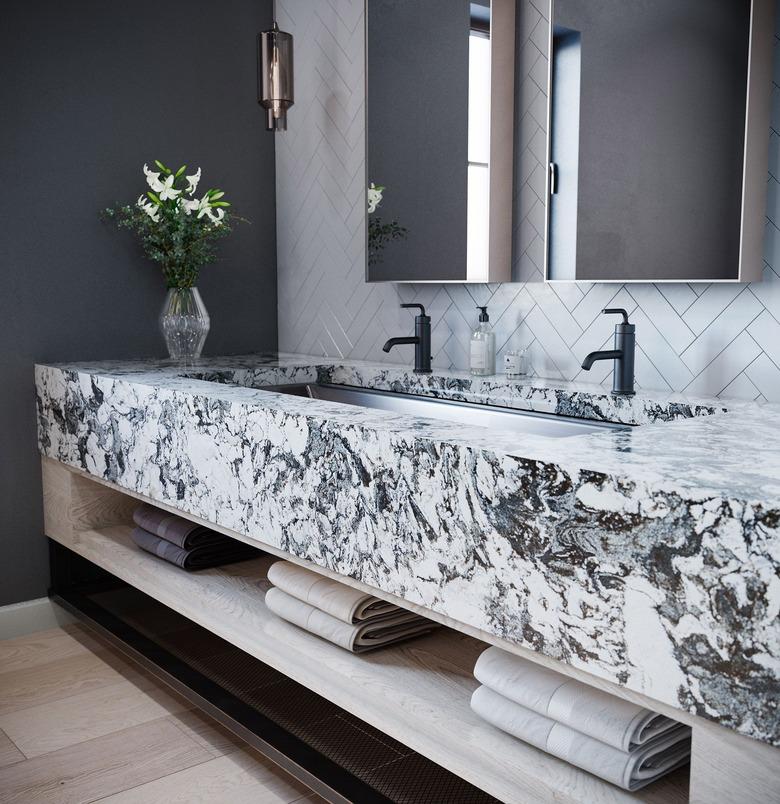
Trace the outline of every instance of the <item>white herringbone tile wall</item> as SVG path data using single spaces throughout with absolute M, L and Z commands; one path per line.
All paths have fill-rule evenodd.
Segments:
M 694 394 L 780 401 L 780 38 L 776 34 L 772 116 L 765 250 L 764 281 L 747 285 L 717 284 L 546 284 L 542 281 L 547 54 L 546 0 L 519 0 L 518 72 L 516 114 L 518 137 L 515 171 L 514 275 L 523 281 L 496 285 L 398 285 L 365 283 L 364 36 L 363 0 L 276 0 L 279 25 L 295 35 L 296 103 L 289 115 L 289 131 L 276 135 L 279 343 L 281 350 L 323 355 L 387 360 L 380 347 L 387 337 L 412 332 L 412 315 L 397 308 L 400 301 L 422 301 L 433 316 L 434 365 L 441 367 L 467 368 L 469 333 L 476 320 L 475 305 L 487 303 L 496 332 L 499 355 L 508 348 L 528 347 L 534 374 L 544 377 L 610 382 L 611 365 L 600 363 L 587 375 L 579 369 L 583 355 L 610 342 L 614 320 L 598 314 L 605 305 L 627 307 L 638 329 L 637 384 L 644 388 L 686 391 Z M 411 347 L 393 352 L 392 360 L 412 361 Z

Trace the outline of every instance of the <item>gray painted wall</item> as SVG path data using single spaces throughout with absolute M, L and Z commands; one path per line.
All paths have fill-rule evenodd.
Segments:
M 45 595 L 48 577 L 46 548 L 42 533 L 39 463 L 35 442 L 33 362 L 163 355 L 156 319 L 166 291 L 154 265 L 145 261 L 131 237 L 98 221 L 98 210 L 109 203 L 135 199 L 142 189 L 141 163 L 154 159 L 202 165 L 205 181 L 225 188 L 237 211 L 252 221 L 223 242 L 220 262 L 205 269 L 200 286 L 213 323 L 205 351 L 212 354 L 276 348 L 274 144 L 256 102 L 255 34 L 271 22 L 271 0 L 101 2 L 97 1 L 14 0 L 4 2 L 0 52 L 0 107 L 4 112 L 0 133 L 0 218 L 4 230 L 0 242 L 0 378 L 0 605 Z

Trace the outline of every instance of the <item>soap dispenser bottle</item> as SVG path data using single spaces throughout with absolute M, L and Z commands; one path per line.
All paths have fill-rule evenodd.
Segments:
M 471 334 L 470 349 L 470 370 L 472 375 L 483 376 L 493 375 L 495 371 L 495 335 L 489 322 L 489 317 L 486 306 L 477 307 L 480 311 L 478 327 Z

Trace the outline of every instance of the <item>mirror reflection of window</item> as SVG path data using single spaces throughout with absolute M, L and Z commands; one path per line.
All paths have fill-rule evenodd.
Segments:
M 549 279 L 574 281 L 577 277 L 576 256 L 577 234 L 581 78 L 581 33 L 558 26 L 553 29 L 551 117 L 551 193 L 549 203 L 549 230 L 548 243 L 550 267 Z
M 467 280 L 472 281 L 487 281 L 489 273 L 489 218 L 490 98 L 491 49 L 490 36 L 490 8 L 477 3 L 471 3 L 471 25 L 469 33 L 468 139 L 467 230 Z

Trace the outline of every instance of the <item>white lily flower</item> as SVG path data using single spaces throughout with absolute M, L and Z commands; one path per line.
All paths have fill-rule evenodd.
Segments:
M 197 210 L 197 216 L 199 219 L 203 217 L 203 215 L 208 213 L 210 209 L 210 200 L 208 195 L 206 194 L 198 201 L 196 201 L 196 205 L 193 209 L 193 211 Z
M 155 223 L 159 221 L 159 207 L 155 204 L 149 201 L 148 202 L 142 194 L 137 201 L 137 206 L 145 212 Z
M 159 181 L 160 174 L 159 172 L 155 173 L 148 168 L 147 164 L 144 163 L 143 170 L 150 188 L 153 192 L 161 192 L 163 188 L 163 184 Z
M 162 183 L 159 193 L 160 200 L 163 201 L 176 198 L 182 192 L 173 188 L 173 184 L 175 179 L 174 175 L 169 175 Z
M 367 191 L 368 213 L 373 214 L 382 200 L 384 187 L 376 187 L 373 181 Z
M 201 177 L 201 168 L 199 167 L 195 174 L 185 176 L 188 183 L 188 186 L 186 190 L 187 194 L 191 196 L 194 194 Z
M 200 202 L 196 199 L 188 200 L 189 199 L 180 198 L 180 203 L 186 214 L 188 215 L 197 210 Z
M 225 215 L 225 212 L 223 208 L 218 208 L 214 209 L 210 208 L 207 211 L 208 216 L 214 225 L 215 226 L 220 226 Z

